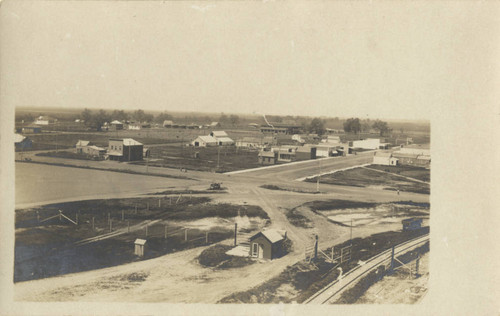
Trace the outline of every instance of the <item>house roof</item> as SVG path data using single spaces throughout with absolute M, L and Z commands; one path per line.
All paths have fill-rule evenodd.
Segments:
M 15 136 L 15 143 L 19 143 L 23 141 L 25 138 L 26 140 L 26 137 L 22 135 L 16 133 Z
M 229 135 L 224 131 L 212 131 L 211 134 L 215 137 L 226 137 Z
M 90 141 L 83 140 L 79 140 L 76 144 L 76 146 L 88 146 L 90 142 Z
M 227 137 L 217 137 L 217 141 L 222 142 L 234 142 L 231 138 Z
M 123 124 L 123 123 L 117 120 L 115 120 L 110 123 L 111 124 Z
M 123 145 L 127 146 L 142 145 L 143 145 L 143 144 L 133 139 L 129 138 L 125 138 L 124 140 L 123 138 Z
M 273 229 L 267 229 L 269 230 L 262 231 L 250 237 L 250 240 L 257 238 L 260 234 L 262 235 L 272 243 L 275 243 L 279 241 L 284 239 L 284 237 L 277 231 Z
M 415 154 L 403 153 L 399 151 L 395 151 L 394 153 L 393 151 L 393 157 L 400 158 L 416 158 L 420 155 Z
M 208 135 L 206 136 L 199 136 L 197 137 L 203 141 L 203 142 L 208 143 L 216 143 L 216 139 L 213 137 Z
M 134 243 L 137 245 L 145 245 L 147 241 L 148 240 L 141 239 L 137 238 L 139 239 L 136 239 Z
M 259 154 L 260 157 L 275 157 L 275 153 L 272 151 L 260 151 Z
M 90 146 L 87 146 L 90 148 L 95 150 L 104 151 L 107 149 L 93 145 Z

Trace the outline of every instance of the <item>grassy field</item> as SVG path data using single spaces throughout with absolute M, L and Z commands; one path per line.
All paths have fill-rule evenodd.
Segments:
M 211 218 L 233 218 L 237 216 L 246 216 L 253 218 L 268 219 L 268 215 L 259 207 L 250 205 L 241 206 L 228 204 L 211 204 L 208 197 L 180 197 L 176 195 L 171 197 L 164 197 L 94 200 L 53 204 L 34 209 L 16 210 L 15 270 L 14 277 L 15 282 L 48 277 L 56 275 L 102 268 L 139 260 L 134 254 L 133 241 L 137 238 L 148 239 L 146 259 L 189 248 L 206 245 L 207 231 L 209 244 L 231 237 L 234 233 L 232 224 L 223 225 L 217 224 L 206 228 L 198 227 L 189 228 L 187 232 L 188 240 L 185 242 L 186 232 L 182 222 Z M 113 237 L 86 244 L 76 245 L 75 242 L 119 230 L 123 233 Z M 41 221 L 57 214 L 60 209 L 64 215 L 75 221 L 78 216 L 78 226 L 65 219 L 59 220 L 58 216 L 45 222 L 38 222 L 38 215 Z M 165 226 L 167 226 L 169 237 L 164 240 Z M 147 233 L 145 227 L 145 221 L 149 221 Z M 108 217 L 111 221 L 111 231 L 109 222 Z M 132 227 L 129 233 L 127 227 Z
M 76 153 L 72 151 L 53 151 L 49 152 L 37 153 L 36 156 L 42 156 L 60 158 L 64 158 L 82 160 L 104 160 L 104 158 L 94 158 L 86 154 Z
M 390 173 L 384 173 L 362 167 L 336 172 L 332 174 L 324 175 L 320 177 L 320 183 L 339 185 L 362 187 L 375 186 L 380 186 L 387 190 L 397 190 L 417 193 L 426 194 L 430 194 L 430 188 L 429 184 L 419 182 L 389 174 Z M 317 181 L 316 177 L 305 179 L 309 182 L 315 182 Z
M 368 168 L 396 174 L 408 177 L 427 182 L 430 182 L 430 169 L 420 167 L 408 166 L 389 166 L 375 165 L 371 165 L 366 167 Z
M 279 275 L 247 291 L 232 294 L 222 299 L 219 303 L 289 303 L 296 302 L 301 303 L 331 282 L 337 279 L 339 272 L 332 263 L 327 261 L 321 256 L 314 262 L 314 266 L 308 263 L 303 260 L 287 268 Z M 375 234 L 366 238 L 356 238 L 352 240 L 352 255 L 351 260 L 341 265 L 344 273 L 356 267 L 358 260 L 365 261 L 371 257 L 400 243 L 417 237 L 429 232 L 429 228 L 425 227 L 419 230 L 403 232 L 390 232 Z M 347 241 L 334 247 L 338 249 L 349 245 L 351 241 Z M 324 249 L 327 255 L 331 255 L 331 249 Z
M 148 164 L 152 166 L 175 168 L 185 168 L 191 170 L 211 171 L 224 172 L 259 167 L 258 158 L 258 151 L 254 149 L 238 148 L 234 146 L 216 147 L 191 147 L 182 146 L 178 145 L 169 145 L 150 147 L 151 158 Z M 146 165 L 145 160 L 134 164 Z M 198 158 L 194 157 L 196 152 Z

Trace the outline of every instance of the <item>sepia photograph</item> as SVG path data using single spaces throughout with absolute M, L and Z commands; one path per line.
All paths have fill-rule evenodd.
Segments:
M 197 304 L 227 308 L 219 313 L 257 314 L 256 307 L 271 315 L 300 314 L 312 310 L 331 315 L 340 308 L 396 305 L 428 311 L 425 302 L 442 289 L 429 281 L 440 279 L 434 267 L 440 265 L 443 246 L 454 239 L 440 230 L 455 223 L 442 207 L 443 191 L 453 187 L 442 185 L 447 163 L 434 165 L 434 156 L 453 156 L 442 139 L 450 132 L 440 122 L 450 110 L 450 96 L 455 94 L 466 71 L 454 73 L 460 46 L 474 33 L 466 22 L 470 15 L 487 17 L 498 33 L 498 17 L 470 4 L 414 2 L 339 2 L 125 1 L 2 1 L 1 6 L 1 97 L 3 134 L 2 158 L 10 159 L 10 168 L 2 162 L 2 177 L 11 201 L 2 207 L 11 222 L 2 222 L 9 260 L 4 260 L 13 304 L 66 303 L 95 303 L 106 308 L 106 314 L 128 314 L 122 304 L 170 303 L 181 313 L 203 313 Z M 32 314 L 36 310 L 22 309 L 9 313 Z M 496 50 L 487 44 L 491 56 L 498 55 L 498 40 Z M 123 306 L 114 311 L 106 302 Z M 498 141 L 493 153 L 498 158 Z M 165 313 L 148 310 L 146 314 Z

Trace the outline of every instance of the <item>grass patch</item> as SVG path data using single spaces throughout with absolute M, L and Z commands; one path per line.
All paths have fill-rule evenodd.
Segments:
M 280 187 L 275 185 L 261 185 L 260 187 L 265 189 L 272 190 L 286 191 L 298 193 L 317 194 L 321 192 L 313 191 L 308 191 L 297 189 Z
M 94 157 L 84 154 L 76 153 L 68 151 L 53 151 L 49 152 L 37 153 L 36 156 L 42 156 L 58 158 L 76 159 L 79 160 L 104 160 L 104 157 Z
M 218 244 L 213 246 L 206 249 L 199 255 L 198 260 L 201 265 L 207 267 L 211 267 L 219 269 L 224 269 L 237 268 L 249 265 L 255 263 L 255 261 L 249 258 L 242 257 L 230 256 L 225 253 L 234 247 L 227 245 L 222 245 Z
M 360 168 L 362 167 L 340 171 L 330 174 L 321 176 L 320 181 L 321 183 L 337 185 L 352 186 L 357 187 L 380 186 L 387 190 L 397 190 L 425 194 L 430 194 L 430 188 L 429 184 L 415 181 L 387 173 L 383 173 L 367 168 Z M 311 182 L 317 182 L 317 177 L 312 178 L 308 178 L 304 181 Z
M 365 168 L 368 168 L 383 171 L 400 175 L 408 177 L 427 182 L 430 182 L 430 169 L 423 168 L 421 167 L 401 165 L 399 166 L 392 166 L 374 165 L 370 165 Z
M 287 211 L 285 214 L 289 222 L 293 225 L 298 227 L 307 228 L 311 228 L 313 227 L 312 222 L 308 218 L 301 214 L 298 207 L 297 207 Z

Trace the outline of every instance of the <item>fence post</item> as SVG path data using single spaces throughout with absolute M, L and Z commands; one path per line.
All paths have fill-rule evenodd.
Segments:
M 148 237 L 148 225 L 146 225 L 145 230 L 146 237 Z
M 110 218 L 110 213 L 108 211 L 108 223 L 109 223 L 111 219 Z
M 137 214 L 137 203 L 135 206 L 135 214 Z
M 62 221 L 62 212 L 63 211 L 59 210 L 59 221 Z
M 416 261 L 416 268 L 415 277 L 418 277 L 419 273 L 419 266 L 420 258 L 420 254 L 418 254 Z
M 331 259 L 333 263 L 334 259 L 334 247 L 332 247 L 331 252 L 331 258 L 333 259 Z
M 237 223 L 235 223 L 234 238 L 234 246 L 238 245 L 237 244 Z
M 122 210 L 122 219 L 121 219 L 123 222 L 124 218 L 124 210 Z
M 127 221 L 127 231 L 129 234 L 130 230 L 130 224 L 128 219 Z
M 164 238 L 167 239 L 167 233 L 168 235 L 167 226 L 165 223 L 164 234 Z
M 159 198 L 158 203 L 158 207 L 161 208 L 161 198 Z
M 95 230 L 95 217 L 92 217 L 92 230 Z
M 78 226 L 78 212 L 76 215 L 76 220 L 75 221 Z
M 187 241 L 187 233 L 188 229 L 186 227 L 185 232 L 185 241 Z
M 110 233 L 112 230 L 112 220 L 110 220 L 109 223 L 110 229 Z
M 208 244 L 208 230 L 206 233 L 205 240 L 206 244 Z
M 38 209 L 36 212 L 37 217 L 37 221 L 40 222 L 40 217 Z
M 318 249 L 318 239 L 319 239 L 318 235 L 315 235 L 315 239 L 314 252 L 314 257 L 315 261 L 317 259 Z
M 395 248 L 393 245 L 391 253 L 391 260 L 389 270 L 389 274 L 392 274 L 394 266 L 394 260 Z

